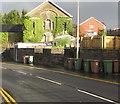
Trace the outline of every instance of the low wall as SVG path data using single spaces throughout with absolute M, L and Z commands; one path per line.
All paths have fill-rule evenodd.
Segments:
M 65 61 L 64 54 L 64 49 L 51 49 L 53 50 L 49 49 L 37 49 L 37 52 L 35 48 L 34 60 L 34 64 L 35 64 L 39 65 L 37 64 L 42 65 L 52 65 L 59 66 L 57 65 L 62 66 L 64 65 L 64 59 Z
M 80 53 L 80 57 L 82 58 L 89 59 L 94 59 L 105 60 L 109 60 L 120 59 L 120 50 L 115 50 L 101 49 L 81 49 Z
M 34 56 L 34 64 L 39 65 L 55 65 L 64 66 L 65 63 L 68 57 L 69 59 L 70 57 L 75 58 L 76 56 L 76 49 L 37 49 L 37 52 L 36 49 L 30 48 L 22 48 L 16 49 L 18 50 L 11 48 L 13 49 L 7 50 L 3 53 L 3 55 L 6 60 L 10 60 L 15 61 L 17 60 L 17 62 L 22 62 L 23 64 L 23 56 Z M 84 59 L 91 59 L 106 60 L 110 59 L 111 60 L 120 59 L 120 50 L 116 50 L 100 49 L 81 49 L 79 55 L 80 53 L 80 57 Z

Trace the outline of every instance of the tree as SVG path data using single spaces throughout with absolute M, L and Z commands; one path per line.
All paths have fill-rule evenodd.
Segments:
M 28 11 L 23 9 L 22 11 L 21 20 L 21 24 L 23 24 L 25 19 L 30 18 L 28 16 L 24 16 L 28 13 Z
M 106 33 L 105 29 L 100 29 L 98 32 L 99 35 L 101 36 L 105 36 L 106 34 Z
M 2 24 L 2 14 L 0 12 L 0 24 Z
M 13 10 L 7 14 L 5 13 L 2 20 L 3 20 L 3 24 L 20 24 L 20 14 L 17 10 Z
M 2 17 L 2 24 L 6 24 L 7 14 L 5 13 Z

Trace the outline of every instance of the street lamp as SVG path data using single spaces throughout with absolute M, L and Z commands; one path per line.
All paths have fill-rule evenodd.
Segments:
M 80 40 L 79 35 L 79 0 L 78 0 L 77 7 L 77 48 L 76 57 L 78 60 L 79 56 L 79 38 Z

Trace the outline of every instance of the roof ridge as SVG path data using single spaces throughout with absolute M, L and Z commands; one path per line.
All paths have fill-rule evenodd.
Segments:
M 98 22 L 106 27 L 106 25 L 102 23 L 102 22 L 98 20 L 94 17 L 91 17 L 81 23 L 79 24 L 81 25 L 89 20 L 93 18 L 94 19 Z
M 47 0 L 45 1 L 32 10 L 26 14 L 26 16 L 30 14 L 32 12 L 37 9 L 42 5 L 47 2 L 48 2 L 55 6 L 63 12 L 70 17 L 74 17 L 72 15 L 67 12 L 66 11 L 56 4 L 51 0 Z

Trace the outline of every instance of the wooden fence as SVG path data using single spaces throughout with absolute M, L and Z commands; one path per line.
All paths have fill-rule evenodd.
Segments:
M 116 36 L 95 36 L 93 37 L 81 37 L 80 41 L 81 47 L 81 48 L 86 49 L 120 49 L 120 37 Z

